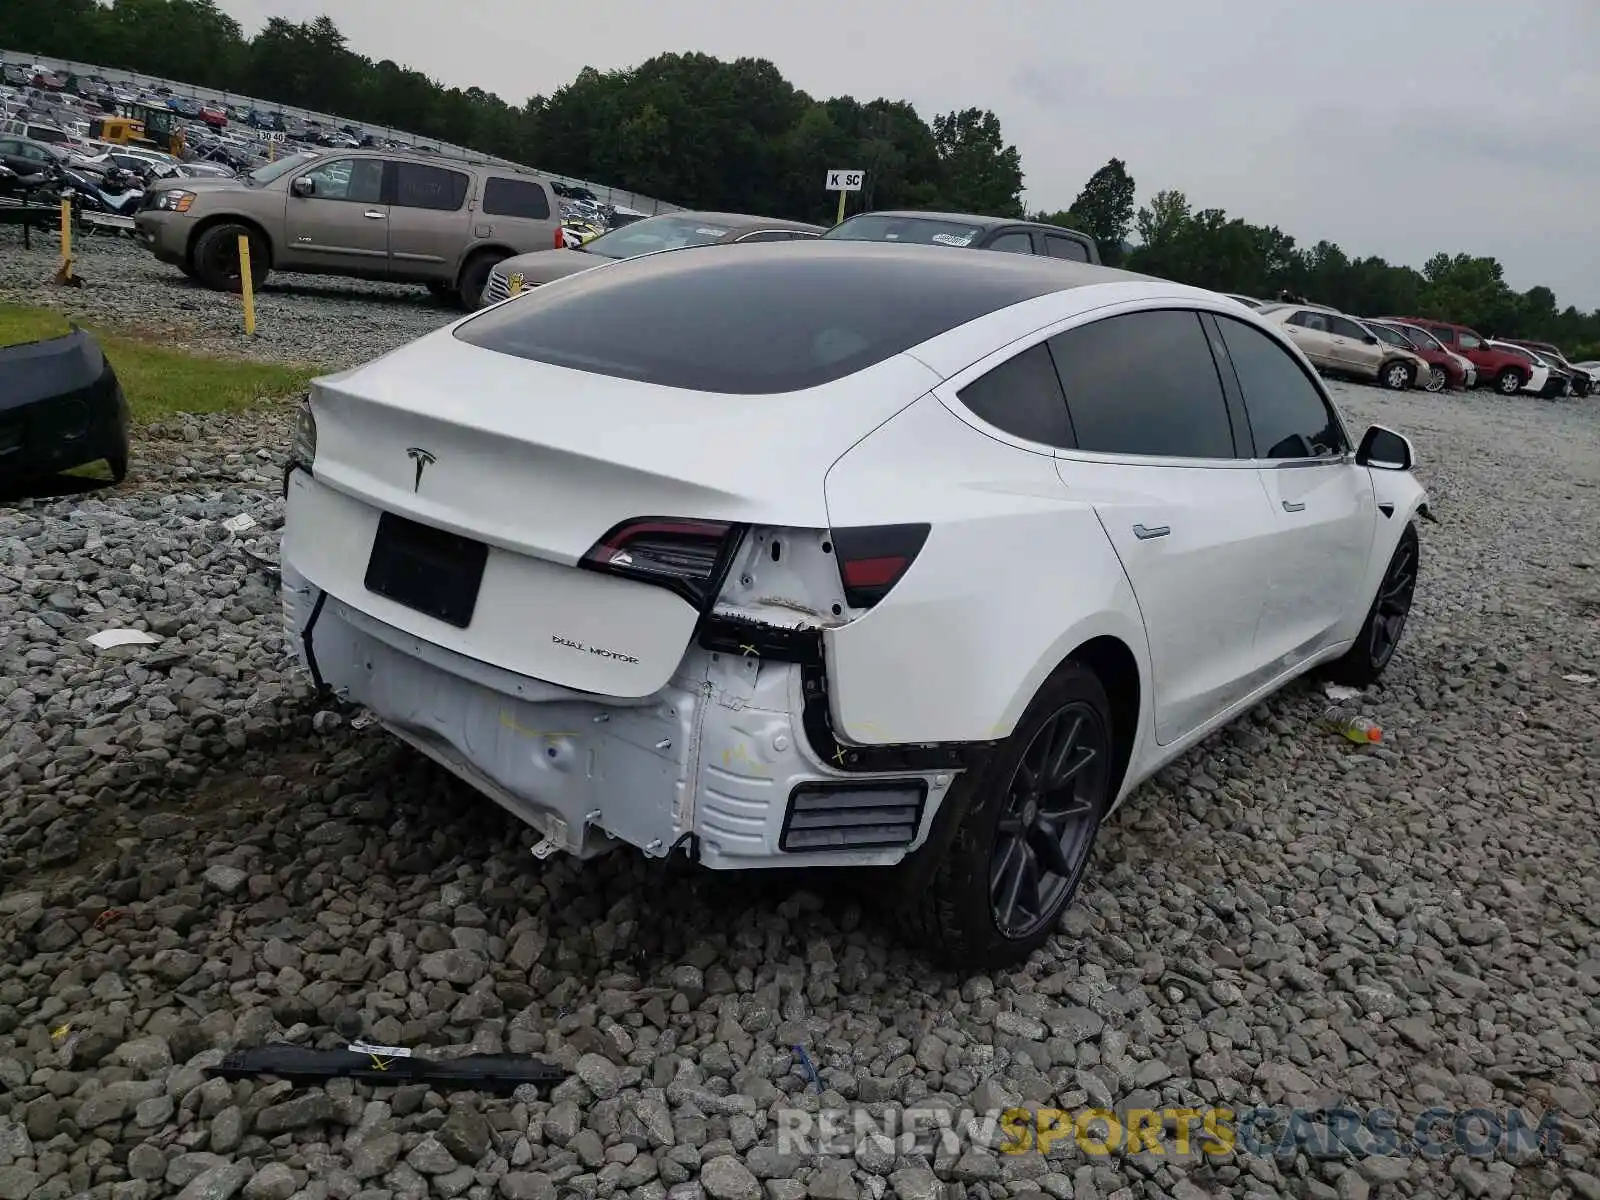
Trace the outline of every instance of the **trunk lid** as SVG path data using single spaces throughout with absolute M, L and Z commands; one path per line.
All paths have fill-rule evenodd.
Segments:
M 662 587 L 579 569 L 580 558 L 617 524 L 644 516 L 818 528 L 827 526 L 823 481 L 828 468 L 859 438 L 930 388 L 932 373 L 911 359 L 893 359 L 824 389 L 776 396 L 708 395 L 590 374 L 508 356 L 461 343 L 447 329 L 357 369 L 315 381 L 312 404 L 317 423 L 316 485 L 297 484 L 290 497 L 288 551 L 307 578 L 345 602 L 416 637 L 522 674 L 590 692 L 633 697 L 648 695 L 670 680 L 699 617 L 691 603 Z M 369 589 L 367 570 L 384 512 L 488 546 L 468 624 L 453 624 Z M 442 559 L 421 548 L 430 570 L 454 570 L 448 549 Z

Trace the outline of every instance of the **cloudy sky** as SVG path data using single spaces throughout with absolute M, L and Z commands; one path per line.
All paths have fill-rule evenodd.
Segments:
M 1372 254 L 1418 266 L 1437 249 L 1498 256 L 1513 287 L 1551 286 L 1561 303 L 1600 308 L 1600 3 L 1595 0 L 1537 0 L 1526 7 L 1482 0 L 1350 0 L 1337 4 L 1271 0 L 1097 0 L 1073 4 L 1012 0 L 984 6 L 938 0 L 815 0 L 797 6 L 733 0 L 590 0 L 558 8 L 505 0 L 219 0 L 252 33 L 272 14 L 305 21 L 327 11 L 359 52 L 412 66 L 452 86 L 479 85 L 515 103 L 568 82 L 582 67 L 625 68 L 666 50 L 770 58 L 795 85 L 820 98 L 839 94 L 910 99 L 924 116 L 967 106 L 992 108 L 1023 155 L 1029 207 L 1065 208 L 1089 174 L 1113 155 L 1127 160 L 1143 201 L 1159 188 L 1181 188 L 1195 205 L 1282 227 L 1305 245 L 1327 237 L 1353 255 Z

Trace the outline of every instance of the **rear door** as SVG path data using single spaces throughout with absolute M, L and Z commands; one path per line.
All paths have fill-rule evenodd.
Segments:
M 1326 314 L 1313 310 L 1299 310 L 1288 317 L 1283 323 L 1284 331 L 1319 369 L 1340 371 L 1346 368 L 1340 357 Z
M 1340 627 L 1353 613 L 1364 612 L 1368 597 L 1362 596 L 1378 513 L 1368 470 L 1357 465 L 1337 415 L 1321 387 L 1291 353 L 1265 333 L 1237 319 L 1217 314 L 1213 319 L 1244 402 L 1260 483 L 1269 501 L 1275 531 L 1259 551 L 1271 574 L 1258 635 L 1258 652 L 1273 673 L 1292 668 L 1336 639 Z
M 389 272 L 394 279 L 431 279 L 454 278 L 458 262 L 470 238 L 470 216 L 465 210 L 472 178 L 465 172 L 432 165 L 400 161 L 390 163 L 391 191 L 389 213 Z
M 1229 402 L 1200 317 L 1187 309 L 1123 312 L 1052 336 L 1048 343 L 1066 395 L 1074 445 L 1058 453 L 1058 472 L 1068 490 L 1088 495 L 1132 585 L 1147 632 L 1154 679 L 1154 715 L 1157 741 L 1169 744 L 1220 714 L 1263 682 L 1255 629 L 1271 579 L 1272 563 L 1262 551 L 1277 525 L 1255 471 L 1234 435 L 1241 416 Z
M 310 178 L 314 191 L 304 197 L 290 189 L 286 194 L 284 217 L 285 237 L 278 264 L 285 268 L 380 274 L 384 271 L 388 252 L 387 207 L 383 202 L 383 160 L 364 158 L 337 158 L 316 163 L 298 177 Z
M 1026 230 L 1010 230 L 998 234 L 989 240 L 984 246 L 986 250 L 1029 255 L 1035 253 L 1031 233 Z

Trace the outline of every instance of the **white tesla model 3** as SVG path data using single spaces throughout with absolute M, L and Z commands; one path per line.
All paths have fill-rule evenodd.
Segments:
M 388 728 L 544 833 L 535 853 L 593 854 L 625 842 L 657 857 L 682 849 L 713 869 L 811 865 L 898 867 L 908 925 L 947 961 L 988 965 L 1018 959 L 1047 938 L 1080 883 L 1099 823 L 1139 782 L 1220 725 L 1317 665 L 1364 685 L 1389 663 L 1411 606 L 1424 501 L 1408 439 L 1376 426 L 1354 445 L 1314 370 L 1282 333 L 1220 295 L 1104 268 L 1019 256 L 857 243 L 778 244 L 675 252 L 604 266 L 505 302 L 356 369 L 317 380 L 300 419 L 286 481 L 283 593 L 291 638 L 316 681 L 370 708 Z

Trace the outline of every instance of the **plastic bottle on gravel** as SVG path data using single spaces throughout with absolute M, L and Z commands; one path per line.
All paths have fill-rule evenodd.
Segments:
M 1382 739 L 1382 730 L 1378 725 L 1368 719 L 1351 713 L 1338 704 L 1325 710 L 1320 721 L 1321 725 L 1329 731 L 1340 735 L 1352 742 L 1363 745 L 1379 743 Z

